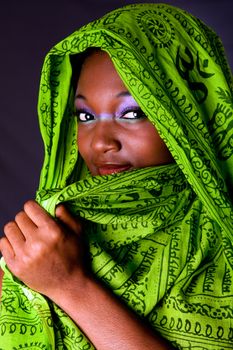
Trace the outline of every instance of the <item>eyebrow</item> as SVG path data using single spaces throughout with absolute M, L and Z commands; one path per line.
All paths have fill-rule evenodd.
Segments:
M 131 96 L 131 94 L 127 91 L 123 91 L 118 94 L 115 96 L 118 97 Z
M 119 93 L 115 96 L 118 98 L 127 96 L 131 96 L 131 94 L 127 91 L 123 91 Z M 79 94 L 75 96 L 75 100 L 78 99 L 86 100 L 86 97 L 83 95 L 81 94 Z
M 86 100 L 85 96 L 84 96 L 80 94 L 79 94 L 75 96 L 75 99 L 81 99 Z

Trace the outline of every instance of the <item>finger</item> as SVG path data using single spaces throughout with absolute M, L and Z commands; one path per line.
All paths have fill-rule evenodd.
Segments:
M 12 263 L 15 258 L 15 253 L 13 248 L 11 244 L 7 238 L 5 237 L 4 237 L 0 239 L 0 250 L 5 260 L 6 264 L 10 267 Z
M 15 221 L 17 225 L 23 234 L 26 239 L 31 238 L 29 237 L 33 235 L 32 234 L 37 228 L 37 226 L 35 224 L 28 216 L 24 211 L 22 211 L 18 213 L 15 218 Z
M 70 229 L 76 233 L 79 234 L 82 232 L 82 223 L 81 219 L 73 216 L 64 205 L 58 205 L 56 209 L 56 217 L 64 224 Z
M 4 232 L 8 241 L 13 249 L 15 251 L 22 248 L 21 247 L 25 244 L 25 237 L 15 222 L 11 221 L 13 222 L 10 222 L 4 226 Z
M 41 226 L 49 221 L 53 221 L 53 219 L 51 217 L 39 204 L 32 200 L 28 201 L 24 204 L 24 210 L 27 215 L 37 227 Z

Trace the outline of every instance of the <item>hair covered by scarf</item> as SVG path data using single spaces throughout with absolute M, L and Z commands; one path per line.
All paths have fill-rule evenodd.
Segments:
M 57 204 L 65 201 L 72 212 L 88 220 L 88 236 L 93 272 L 121 299 L 143 317 L 147 318 L 153 327 L 179 349 L 231 349 L 233 345 L 233 253 L 232 242 L 233 222 L 232 201 L 229 194 L 233 186 L 233 142 L 232 79 L 221 42 L 215 33 L 200 21 L 184 11 L 165 4 L 137 4 L 118 9 L 83 27 L 55 46 L 46 57 L 42 73 L 38 106 L 41 130 L 45 146 L 45 157 L 37 198 L 40 204 L 53 215 Z M 175 159 L 176 164 L 143 169 L 101 177 L 86 176 L 85 168 L 78 159 L 77 138 L 78 126 L 74 117 L 72 73 L 74 59 L 91 47 L 99 48 L 109 54 L 118 73 L 130 92 L 158 131 Z M 59 308 L 15 279 L 5 268 L 0 326 L 4 341 L 0 348 L 4 350 L 10 347 L 37 349 L 92 349 L 93 345 Z M 9 309 L 9 292 L 11 296 L 11 307 L 18 310 L 17 315 Z M 29 334 L 32 338 L 31 346 L 27 341 Z

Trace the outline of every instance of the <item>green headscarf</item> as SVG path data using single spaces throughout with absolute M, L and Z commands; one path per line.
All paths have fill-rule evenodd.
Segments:
M 93 271 L 114 293 L 150 323 L 152 327 L 176 347 L 182 349 L 232 349 L 233 345 L 233 223 L 232 200 L 229 194 L 233 187 L 233 148 L 232 77 L 226 61 L 222 45 L 217 35 L 200 21 L 184 11 L 165 4 L 137 4 L 118 9 L 83 27 L 55 46 L 46 57 L 42 73 L 39 100 L 39 120 L 45 147 L 45 157 L 37 198 L 40 204 L 53 215 L 57 204 L 64 201 L 72 212 L 88 220 L 87 236 L 91 254 Z M 160 134 L 175 159 L 176 164 L 154 167 L 100 177 L 91 177 L 78 157 L 77 140 L 77 123 L 74 117 L 72 69 L 75 56 L 91 47 L 101 48 L 109 54 L 118 72 L 128 89 Z M 0 319 L 1 349 L 95 349 L 67 315 L 50 301 L 27 287 L 10 274 L 2 262 L 5 271 Z

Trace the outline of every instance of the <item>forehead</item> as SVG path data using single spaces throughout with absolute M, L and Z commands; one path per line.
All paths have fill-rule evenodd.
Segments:
M 97 50 L 92 52 L 85 58 L 81 67 L 80 73 L 77 84 L 77 93 L 80 93 L 84 91 L 92 90 L 98 88 L 98 90 L 102 89 L 106 90 L 117 90 L 128 91 L 116 70 L 112 61 L 109 55 L 105 51 Z

